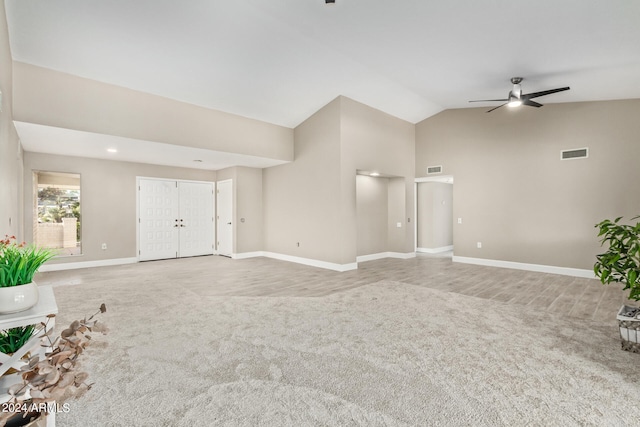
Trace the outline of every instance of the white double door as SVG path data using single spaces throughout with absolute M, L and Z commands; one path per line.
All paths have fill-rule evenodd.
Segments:
M 204 255 L 210 255 L 214 253 L 214 183 L 145 179 L 139 179 L 139 259 L 143 261 Z

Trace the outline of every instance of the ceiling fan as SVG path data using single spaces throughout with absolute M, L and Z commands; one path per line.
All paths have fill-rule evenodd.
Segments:
M 468 101 L 471 102 L 504 102 L 504 103 L 487 111 L 487 113 L 491 112 L 505 105 L 512 107 L 516 107 L 521 105 L 525 105 L 538 108 L 544 105 L 534 101 L 531 99 L 543 96 L 571 89 L 568 87 L 564 87 L 526 94 L 522 94 L 520 84 L 524 79 L 521 77 L 514 77 L 510 79 L 513 85 L 513 89 L 510 91 L 507 99 L 478 100 Z

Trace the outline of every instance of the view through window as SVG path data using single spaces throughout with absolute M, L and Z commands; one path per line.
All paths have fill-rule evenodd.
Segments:
M 81 209 L 80 186 L 80 174 L 38 171 L 34 175 L 34 243 L 41 247 L 57 249 L 60 256 L 81 255 Z

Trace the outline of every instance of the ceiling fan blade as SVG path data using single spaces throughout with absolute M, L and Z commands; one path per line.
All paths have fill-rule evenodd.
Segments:
M 525 105 L 535 107 L 540 107 L 544 105 L 539 103 L 538 103 L 529 99 L 522 101 L 523 105 Z
M 491 109 L 492 110 L 488 110 L 487 113 L 489 113 L 507 104 L 508 103 L 504 103 L 500 105 Z
M 492 100 L 473 100 L 468 102 L 504 102 L 509 100 L 507 99 L 494 99 Z
M 526 100 L 555 93 L 568 90 L 571 88 L 569 87 L 562 87 L 564 88 L 560 88 L 543 91 L 527 94 L 523 94 L 521 98 L 524 100 Z

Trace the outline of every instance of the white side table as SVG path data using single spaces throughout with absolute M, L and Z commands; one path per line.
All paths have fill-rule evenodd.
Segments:
M 0 315 L 0 330 L 7 329 L 35 324 L 47 323 L 47 316 L 51 314 L 58 314 L 58 309 L 53 290 L 51 286 L 38 286 L 39 298 L 38 303 L 33 307 L 22 312 Z M 33 337 L 21 348 L 10 356 L 0 352 L 0 375 L 4 374 L 11 366 L 19 370 L 22 363 L 21 359 L 28 351 L 37 351 L 43 356 L 47 349 L 41 346 L 39 336 L 43 334 L 40 333 Z M 9 400 L 9 396 L 6 392 L 8 388 L 11 384 L 4 384 L 4 386 L 0 386 L 0 402 L 5 402 Z M 47 417 L 46 427 L 55 427 L 55 413 L 51 412 Z M 55 325 L 55 317 L 49 319 L 47 326 L 47 330 L 52 329 Z

